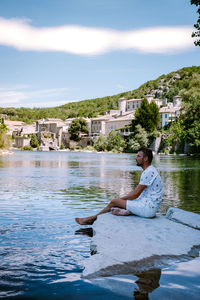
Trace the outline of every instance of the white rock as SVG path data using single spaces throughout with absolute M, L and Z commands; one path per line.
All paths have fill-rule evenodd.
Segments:
M 84 263 L 85 268 L 83 272 L 83 277 L 88 277 L 100 275 L 108 275 L 119 274 L 118 270 L 123 268 L 123 273 L 130 267 L 134 272 L 160 266 L 167 265 L 170 261 L 174 260 L 188 259 L 199 255 L 199 247 L 195 247 L 200 245 L 200 231 L 176 222 L 174 222 L 163 216 L 157 216 L 156 218 L 150 219 L 141 218 L 136 216 L 128 216 L 124 217 L 111 215 L 113 214 L 110 213 L 99 216 L 97 221 L 94 224 L 95 235 L 92 239 L 92 249 L 97 248 L 97 254 L 93 255 L 88 259 Z
M 200 215 L 195 213 L 190 212 L 182 210 L 178 208 L 174 208 L 172 207 L 168 209 L 166 216 L 169 219 L 173 221 L 178 222 L 196 229 L 200 229 Z

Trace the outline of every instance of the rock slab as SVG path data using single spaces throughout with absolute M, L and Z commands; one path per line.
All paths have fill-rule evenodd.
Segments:
M 172 207 L 168 209 L 166 216 L 168 219 L 182 224 L 186 225 L 195 229 L 199 229 L 200 231 L 200 215 L 195 213 L 182 210 L 182 209 Z
M 190 259 L 199 256 L 200 244 L 200 231 L 169 219 L 169 216 L 172 216 L 178 213 L 180 218 L 181 212 L 174 211 L 173 214 L 168 213 L 168 217 L 162 216 L 157 216 L 152 219 L 147 219 L 134 216 L 125 216 L 127 217 L 116 216 L 109 213 L 99 216 L 93 227 L 95 233 L 91 243 L 91 250 L 96 253 L 84 262 L 85 268 L 83 272 L 83 277 L 90 277 L 102 275 L 108 275 L 113 274 L 113 270 L 121 269 L 131 267 L 134 272 L 160 266 L 166 265 L 173 260 Z M 184 214 L 184 220 L 186 220 L 186 212 L 182 211 Z M 183 219 L 183 215 L 178 221 Z

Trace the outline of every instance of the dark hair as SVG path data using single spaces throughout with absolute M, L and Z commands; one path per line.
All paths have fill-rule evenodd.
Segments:
M 151 149 L 144 147 L 143 147 L 138 150 L 142 152 L 143 152 L 144 156 L 147 156 L 148 158 L 148 162 L 151 163 L 153 158 L 153 154 Z

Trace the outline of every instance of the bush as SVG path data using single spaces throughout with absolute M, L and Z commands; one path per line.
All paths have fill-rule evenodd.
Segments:
M 30 145 L 32 148 L 38 148 L 39 146 L 39 142 L 36 135 L 34 134 L 31 136 Z
M 148 135 L 145 129 L 141 127 L 142 126 L 138 124 L 135 128 L 135 132 L 133 136 L 130 138 L 127 147 L 128 145 L 128 150 L 132 152 L 136 152 L 142 147 L 147 147 L 147 146 L 149 142 L 148 137 Z
M 98 151 L 106 151 L 107 147 L 107 140 L 105 136 L 101 134 L 100 135 L 96 141 L 94 143 L 94 148 Z
M 0 129 L 0 149 L 9 149 L 11 146 L 11 136 L 5 134 L 7 133 L 5 131 Z
M 108 151 L 119 152 L 123 152 L 123 151 L 125 147 L 125 142 L 123 138 L 118 134 L 114 131 L 111 131 L 108 136 L 107 141 L 107 149 Z
M 74 148 L 77 150 L 82 150 L 83 149 L 82 146 L 78 145 Z
M 89 145 L 84 149 L 90 151 L 95 151 L 96 150 L 93 146 Z
M 34 149 L 30 146 L 24 146 L 22 149 L 22 150 L 27 151 L 32 151 Z

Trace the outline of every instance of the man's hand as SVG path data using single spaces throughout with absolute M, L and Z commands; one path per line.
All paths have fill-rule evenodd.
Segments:
M 140 195 L 144 190 L 144 189 L 148 186 L 139 184 L 135 189 L 128 194 L 122 197 L 121 198 L 121 199 L 126 200 L 133 200 L 139 197 Z

